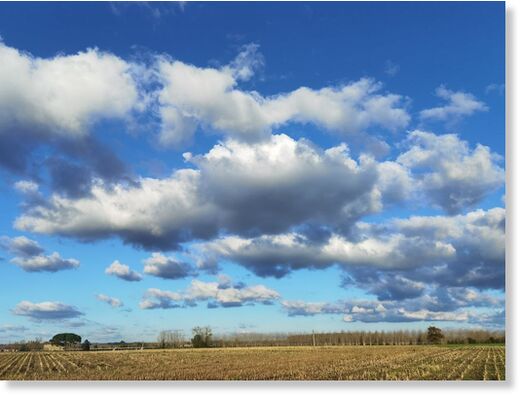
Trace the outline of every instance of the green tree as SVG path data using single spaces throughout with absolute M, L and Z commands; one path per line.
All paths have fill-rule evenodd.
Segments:
M 81 346 L 83 351 L 89 351 L 90 349 L 91 344 L 87 338 L 82 344 Z
M 444 336 L 441 329 L 433 326 L 429 326 L 427 330 L 427 339 L 428 343 L 437 344 L 441 343 L 441 342 L 444 337 Z
M 61 333 L 53 336 L 50 342 L 54 344 L 61 345 L 72 344 L 81 343 L 82 338 L 78 335 L 71 333 Z
M 210 327 L 206 326 L 207 327 L 194 327 L 192 331 L 193 333 L 193 337 L 191 341 L 192 342 L 192 346 L 196 348 L 209 347 L 211 346 L 212 331 Z

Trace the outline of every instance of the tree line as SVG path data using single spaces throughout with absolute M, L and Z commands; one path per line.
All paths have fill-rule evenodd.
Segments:
M 107 349 L 122 348 L 139 348 L 144 349 L 163 348 L 243 347 L 266 346 L 327 346 L 350 345 L 364 346 L 379 345 L 412 345 L 435 344 L 464 344 L 505 343 L 505 331 L 474 329 L 448 329 L 444 330 L 431 326 L 426 330 L 365 331 L 316 332 L 302 333 L 272 333 L 242 332 L 214 335 L 210 326 L 199 326 L 193 328 L 191 337 L 187 336 L 180 330 L 162 330 L 157 337 L 157 342 L 136 342 L 130 343 L 122 342 L 107 343 L 92 345 L 97 350 L 103 347 Z M 67 333 L 54 335 L 48 343 L 71 348 L 75 350 L 90 350 L 91 344 L 87 339 L 81 343 L 82 338 L 78 335 Z M 0 346 L 0 349 L 6 349 L 22 351 L 35 351 L 43 349 L 44 342 L 40 339 L 29 341 L 23 341 Z
M 465 329 L 449 329 L 445 330 L 432 326 L 425 330 L 368 331 L 315 332 L 305 333 L 235 333 L 219 335 L 213 335 L 211 328 L 207 327 L 195 327 L 192 332 L 192 339 L 186 337 L 182 331 L 162 331 L 158 338 L 159 346 L 163 348 L 174 347 L 237 347 L 270 346 L 323 346 L 346 345 L 407 345 L 442 344 L 505 343 L 505 331 Z

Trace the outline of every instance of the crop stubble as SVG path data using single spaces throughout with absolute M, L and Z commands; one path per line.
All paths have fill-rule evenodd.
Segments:
M 505 380 L 505 346 L 463 346 L 457 347 L 435 346 L 333 346 L 327 347 L 287 347 L 163 350 L 89 352 L 48 352 L 0 353 L 0 379 L 15 380 Z

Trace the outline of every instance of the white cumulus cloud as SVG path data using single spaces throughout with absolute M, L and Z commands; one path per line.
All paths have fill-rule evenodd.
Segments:
M 432 120 L 449 121 L 457 120 L 462 117 L 469 116 L 479 111 L 487 111 L 488 107 L 482 102 L 475 98 L 472 94 L 460 91 L 452 91 L 441 85 L 436 90 L 436 95 L 447 102 L 445 105 L 427 109 L 420 111 L 420 118 L 424 120 L 428 119 Z
M 144 273 L 166 279 L 181 279 L 186 277 L 195 275 L 194 270 L 190 264 L 178 260 L 172 257 L 167 257 L 159 253 L 153 253 L 152 256 L 144 260 Z
M 315 89 L 300 87 L 293 91 L 268 97 L 263 96 L 257 92 L 241 90 L 238 86 L 239 80 L 248 80 L 262 63 L 255 45 L 248 45 L 231 64 L 220 68 L 203 68 L 162 57 L 157 61 L 157 74 L 163 87 L 159 94 L 159 112 L 162 118 L 162 128 L 159 140 L 164 145 L 175 146 L 191 139 L 197 127 L 212 129 L 245 141 L 252 141 L 266 137 L 273 128 L 292 122 L 301 123 L 312 123 L 335 133 L 344 134 L 363 131 L 372 127 L 394 130 L 405 127 L 411 121 L 404 105 L 404 98 L 398 94 L 381 93 L 382 85 L 374 80 L 365 78 L 346 84 Z
M 408 150 L 398 156 L 397 163 L 401 164 L 411 170 L 417 185 L 416 189 L 422 194 L 424 199 L 443 208 L 449 213 L 456 213 L 476 205 L 488 194 L 503 185 L 505 178 L 504 170 L 499 164 L 501 158 L 487 147 L 479 144 L 472 150 L 467 142 L 462 140 L 455 134 L 438 135 L 428 132 L 416 130 L 409 133 L 406 142 Z
M 200 301 L 208 301 L 208 307 L 215 307 L 220 306 L 225 307 L 240 306 L 250 303 L 258 303 L 269 304 L 280 298 L 279 293 L 263 285 L 227 285 L 217 282 L 206 282 L 199 280 L 192 280 L 187 289 L 181 292 L 165 291 L 153 288 L 148 290 L 140 304 L 141 309 L 173 308 L 193 305 Z
M 136 104 L 138 97 L 137 89 L 132 77 L 129 64 L 116 56 L 96 49 L 91 49 L 72 55 L 58 55 L 52 58 L 40 58 L 8 46 L 0 41 L 0 57 L 2 61 L 0 65 L 0 135 L 14 133 L 13 128 L 22 126 L 28 129 L 39 131 L 43 134 L 53 134 L 71 136 L 79 136 L 84 134 L 91 123 L 97 119 L 109 117 L 125 117 Z M 18 133 L 21 128 L 15 128 Z
M 139 281 L 142 279 L 142 275 L 132 270 L 131 270 L 129 266 L 121 263 L 116 259 L 110 266 L 105 269 L 105 273 L 109 275 L 113 275 L 121 279 L 128 281 Z

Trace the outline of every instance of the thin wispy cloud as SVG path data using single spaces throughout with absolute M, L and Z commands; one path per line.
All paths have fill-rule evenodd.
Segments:
M 400 70 L 400 65 L 390 60 L 387 60 L 385 63 L 385 67 L 384 71 L 387 75 L 392 77 L 393 76 L 397 75 Z
M 108 296 L 104 294 L 96 294 L 96 299 L 102 302 L 109 304 L 111 307 L 116 308 L 121 307 L 124 305 L 122 301 L 120 299 Z

